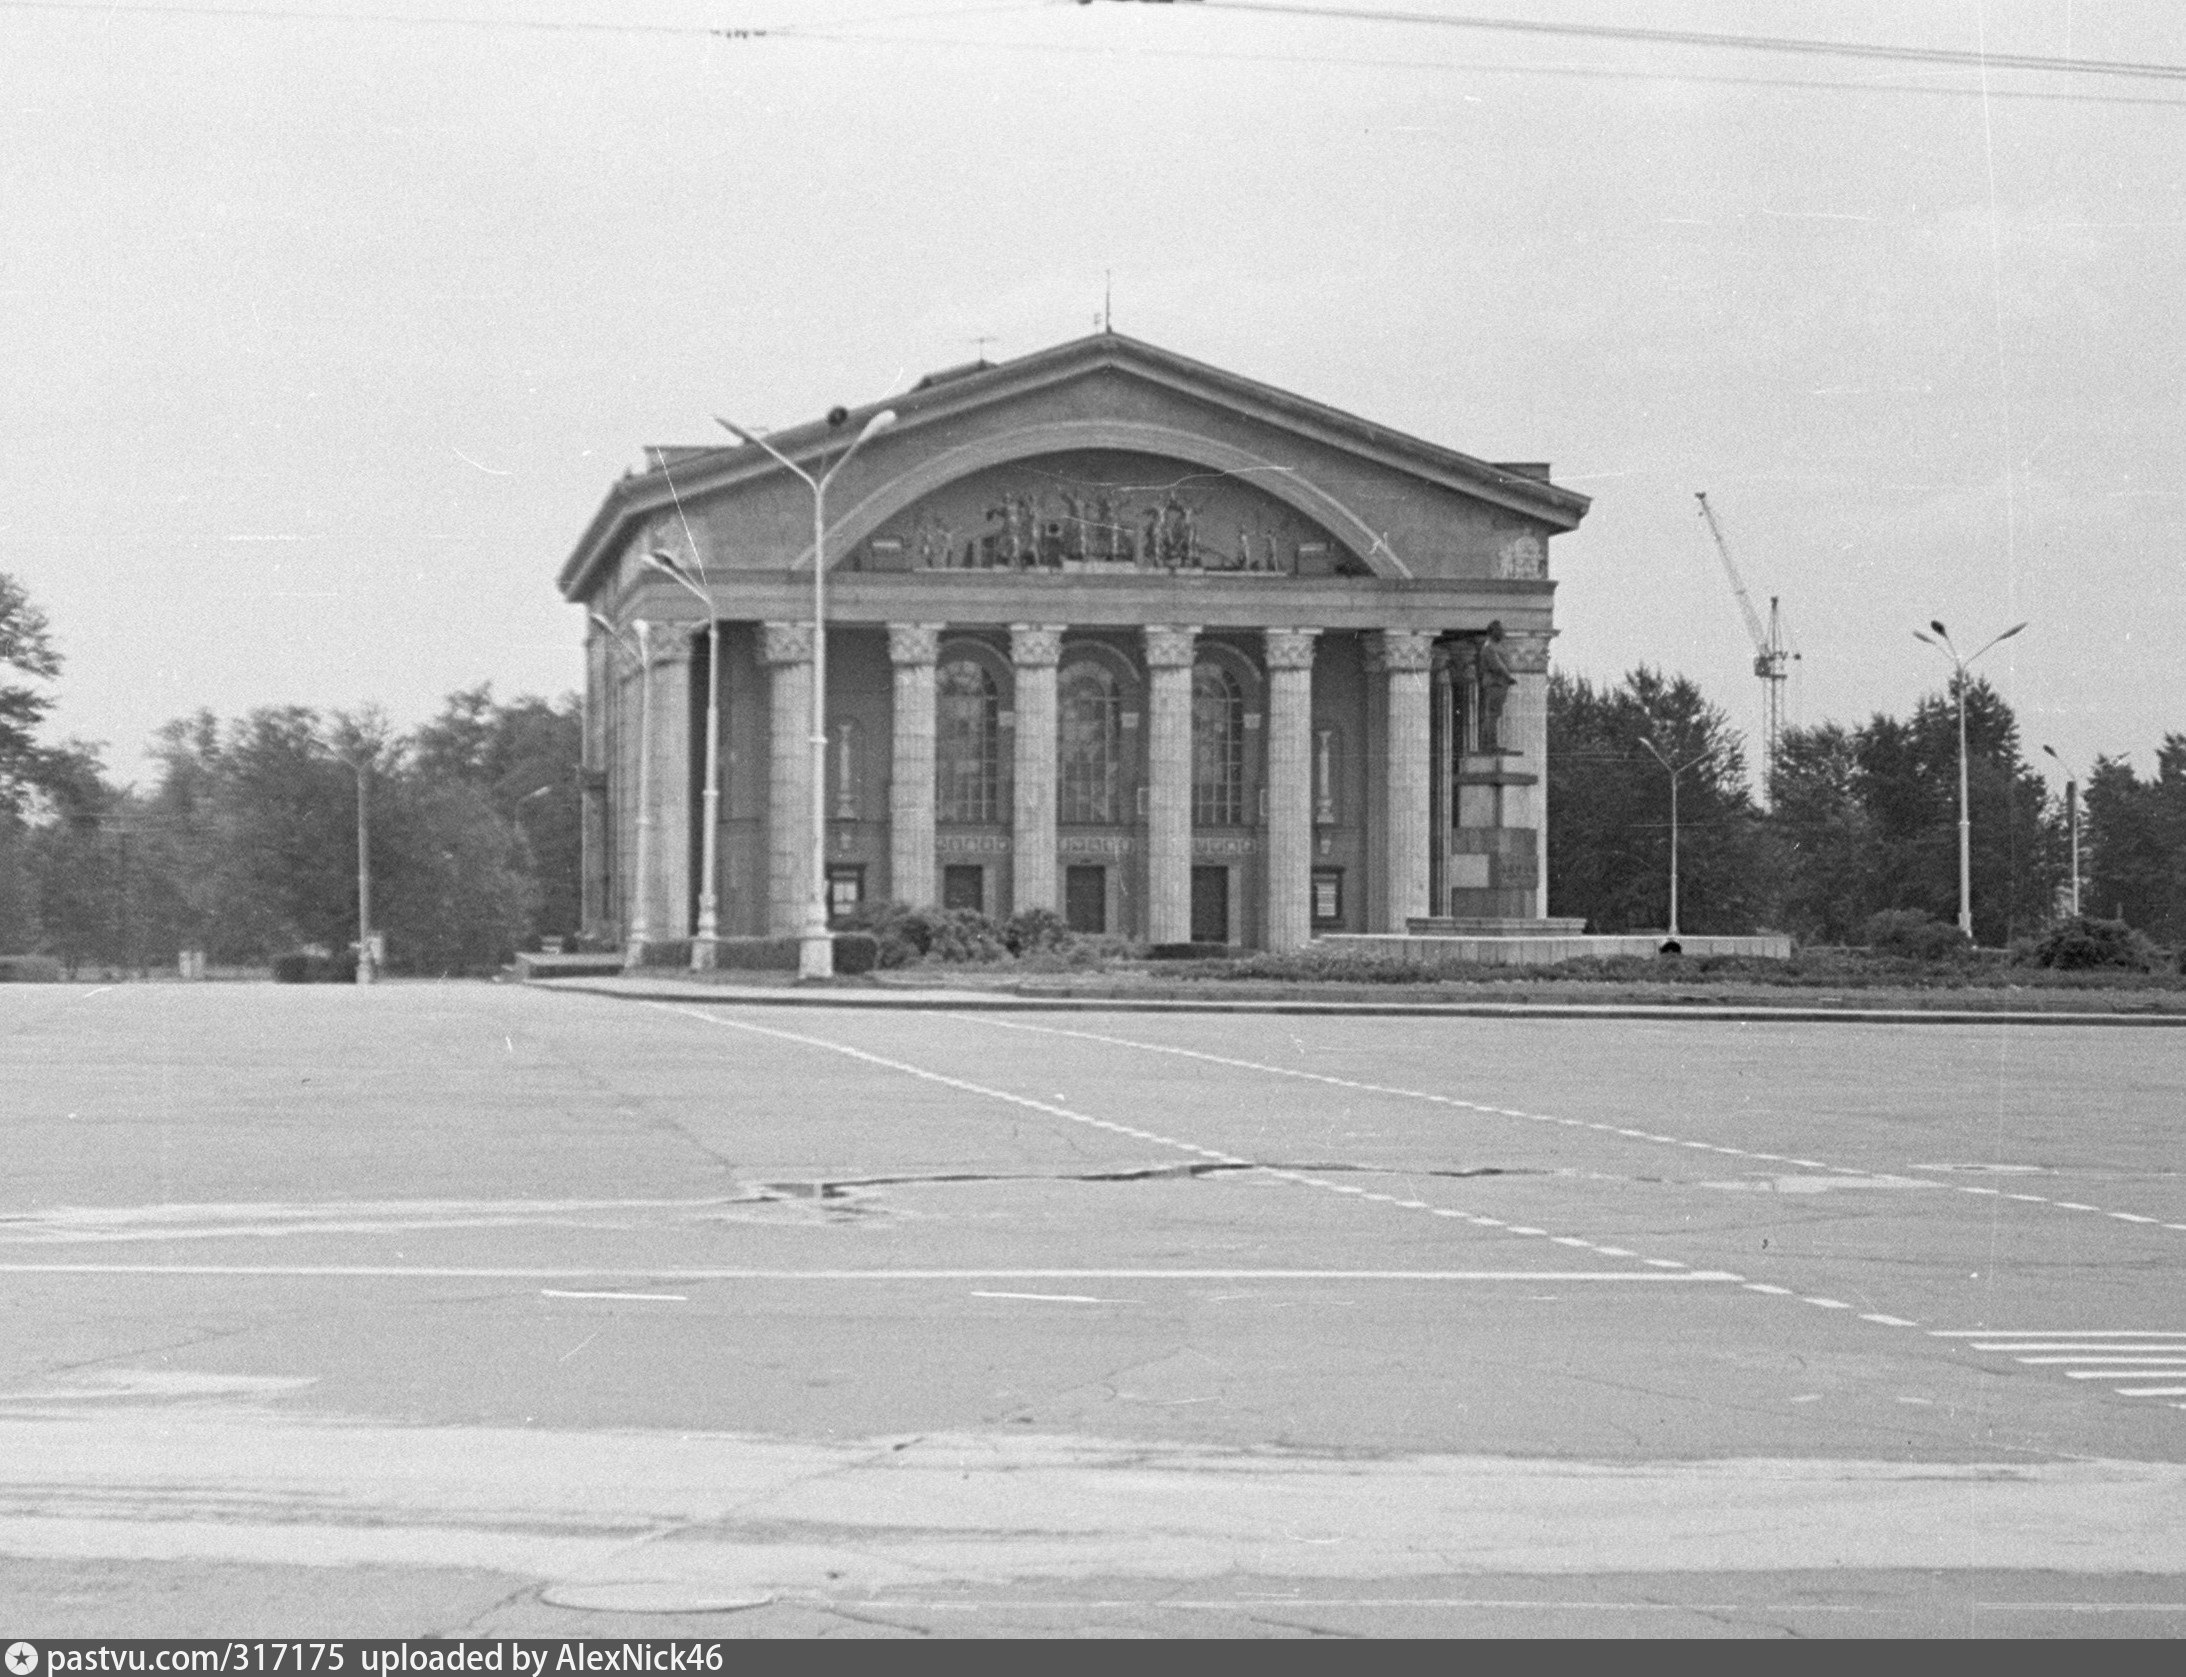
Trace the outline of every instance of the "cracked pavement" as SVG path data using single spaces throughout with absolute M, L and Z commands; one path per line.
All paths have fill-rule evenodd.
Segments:
M 1782 1023 L 1074 1015 L 1067 1026 L 946 1014 L 667 1006 L 493 985 L 389 985 L 373 991 L 214 985 L 0 990 L 0 1085 L 10 1089 L 11 1164 L 0 1197 L 0 1614 L 44 1635 L 2157 1634 L 2186 1628 L 2186 1408 L 2159 1393 L 2186 1373 L 2173 1059 L 2166 1033 Z M 2024 1357 L 2025 1333 L 2096 1336 Z

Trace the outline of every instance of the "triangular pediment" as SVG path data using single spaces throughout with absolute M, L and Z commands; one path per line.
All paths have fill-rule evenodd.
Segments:
M 1007 363 L 951 369 L 892 399 L 768 436 L 770 445 L 808 471 L 822 471 L 879 411 L 894 410 L 895 422 L 865 445 L 829 491 L 829 564 L 911 570 L 946 550 L 950 563 L 1253 570 L 1384 576 L 1538 575 L 1548 536 L 1577 526 L 1587 499 L 1549 483 L 1540 468 L 1497 466 L 1117 334 L 1102 333 Z M 604 566 L 658 527 L 700 544 L 709 563 L 733 568 L 787 568 L 810 562 L 810 535 L 796 536 L 795 504 L 809 531 L 810 493 L 757 445 L 650 450 L 649 467 L 616 485 L 559 577 L 565 596 L 588 598 Z

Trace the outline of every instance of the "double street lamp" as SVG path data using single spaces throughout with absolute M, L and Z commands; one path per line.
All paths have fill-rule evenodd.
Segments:
M 2058 763 L 2067 776 L 2066 799 L 2070 838 L 2070 911 L 2075 920 L 2081 913 L 2081 889 L 2079 775 L 2051 746 L 2045 744 L 2040 749 Z
M 2028 624 L 2023 621 L 1998 634 L 1969 656 L 1960 656 L 1941 620 L 1931 620 L 1932 635 L 1914 630 L 1915 638 L 1942 651 L 1954 662 L 1957 706 L 1959 819 L 1958 826 L 1959 875 L 1958 928 L 1971 941 L 1973 934 L 1970 885 L 1970 815 L 1966 705 L 1967 675 L 1971 665 L 1994 646 L 2019 634 Z
M 646 564 L 693 594 L 706 609 L 709 654 L 701 867 L 697 934 L 692 943 L 690 964 L 693 970 L 708 970 L 716 966 L 718 937 L 717 854 L 719 805 L 719 706 L 721 685 L 720 622 L 706 580 L 703 560 L 694 554 L 700 580 L 694 581 L 671 554 L 657 549 L 647 555 Z
M 637 849 L 630 915 L 626 929 L 625 967 L 640 966 L 650 929 L 647 906 L 654 820 L 651 806 L 649 717 L 650 671 L 650 624 L 645 618 L 634 621 L 635 643 L 604 615 L 592 611 L 590 618 L 636 665 L 639 695 L 637 817 L 636 821 Z
M 718 422 L 739 438 L 759 448 L 805 483 L 813 497 L 812 689 L 810 710 L 811 786 L 810 828 L 811 876 L 804 920 L 799 932 L 799 975 L 801 979 L 831 978 L 833 967 L 825 860 L 826 762 L 825 494 L 829 484 L 865 442 L 894 423 L 897 416 L 892 408 L 873 415 L 842 455 L 817 478 L 783 454 L 765 438 L 717 415 Z M 847 412 L 838 408 L 828 418 L 837 426 L 847 421 Z
M 1678 801 L 1678 782 L 1683 772 L 1707 760 L 1710 753 L 1704 751 L 1682 763 L 1673 764 L 1649 737 L 1641 736 L 1640 743 L 1670 774 L 1670 827 L 1668 937 L 1673 940 L 1679 938 Z

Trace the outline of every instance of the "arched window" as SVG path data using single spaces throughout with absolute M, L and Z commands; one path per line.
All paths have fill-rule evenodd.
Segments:
M 937 673 L 936 728 L 937 818 L 943 822 L 992 823 L 999 817 L 999 694 L 994 675 L 975 659 L 964 658 L 945 663 Z
M 1245 818 L 1245 707 L 1243 690 L 1237 678 L 1218 663 L 1200 662 L 1193 671 L 1192 699 L 1193 822 L 1199 826 L 1241 825 Z
M 1059 683 L 1058 770 L 1059 795 L 1058 818 L 1061 823 L 1112 824 L 1123 820 L 1122 725 L 1122 691 L 1116 675 L 1102 663 L 1081 660 L 1065 670 Z

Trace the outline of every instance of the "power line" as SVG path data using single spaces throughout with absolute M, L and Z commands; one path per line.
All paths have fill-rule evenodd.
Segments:
M 1358 9 L 1267 0 L 1199 0 L 1209 10 L 1228 10 L 1354 21 L 1424 25 L 1465 30 L 1819 56 L 1945 65 L 1964 68 L 2186 80 L 2186 65 L 1905 46 L 1867 42 L 1833 42 L 1801 38 L 1498 18 L 1380 9 Z
M 84 4 L 79 0 L 0 0 L 0 11 L 70 14 L 102 19 L 116 16 L 227 19 L 264 22 L 365 24 L 518 33 L 639 36 L 742 40 L 816 37 L 821 31 L 851 29 L 871 20 L 890 24 L 1035 9 L 1040 0 L 1002 0 L 998 3 L 950 6 L 922 12 L 874 14 L 821 19 L 810 25 L 786 24 L 741 26 L 481 16 L 365 10 L 326 10 L 260 5 L 225 6 L 133 0 L 112 4 Z

